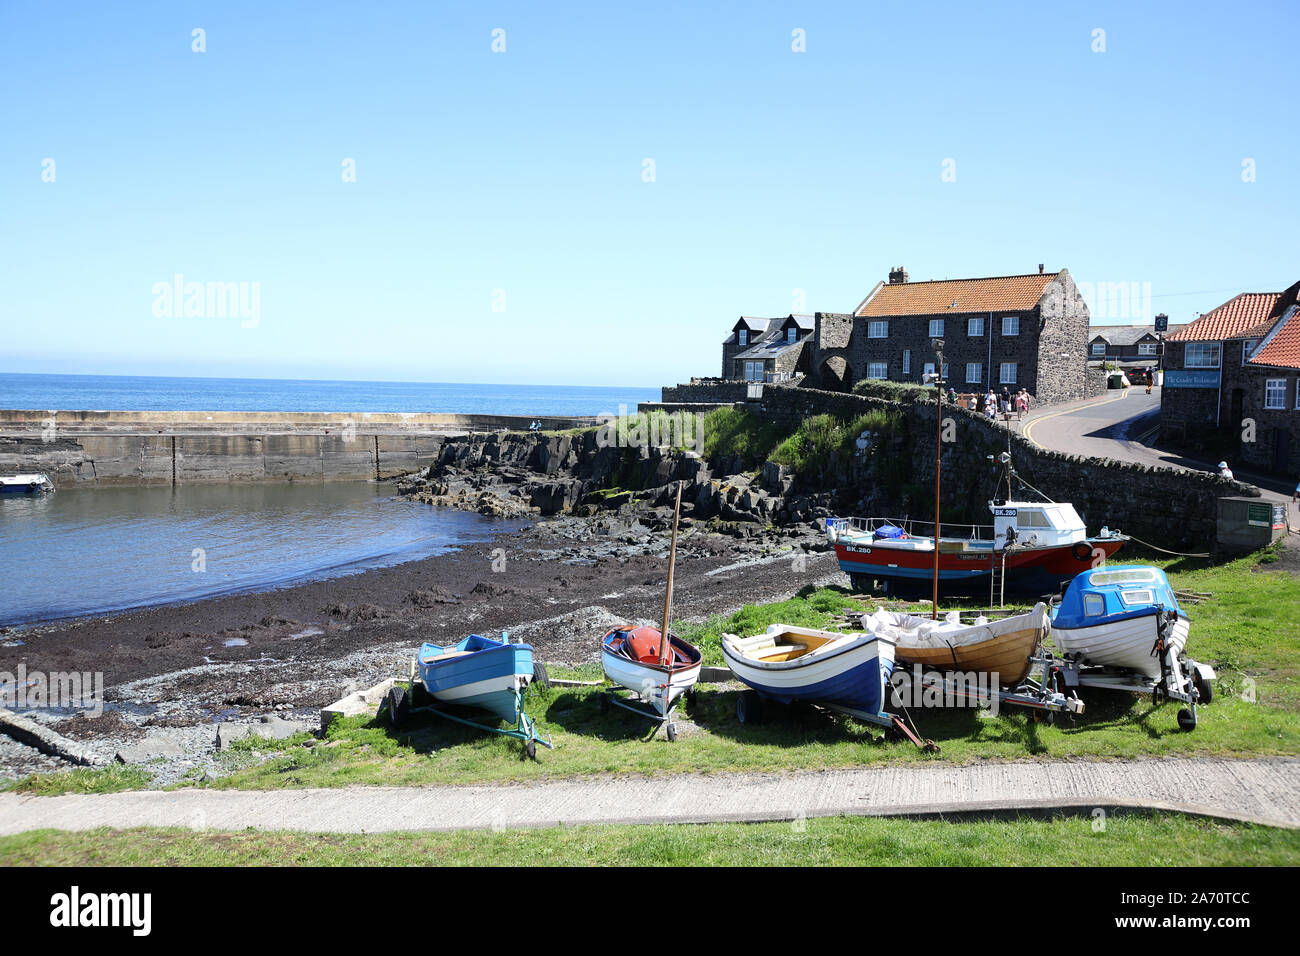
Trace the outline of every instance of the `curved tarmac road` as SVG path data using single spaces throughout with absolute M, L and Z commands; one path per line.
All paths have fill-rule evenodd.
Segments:
M 781 774 L 728 774 L 575 778 L 525 784 L 259 791 L 185 790 L 46 797 L 0 794 L 0 836 L 43 828 L 74 830 L 160 826 L 223 830 L 259 829 L 316 832 L 374 832 L 420 830 L 496 829 L 588 824 L 630 824 L 784 820 L 841 815 L 887 816 L 956 814 L 986 811 L 1144 807 L 1300 829 L 1300 759 L 1163 758 L 1125 761 L 1025 761 L 991 764 L 864 768 Z
M 1025 437 L 1041 448 L 1074 454 L 1197 471 L 1214 471 L 1216 463 L 1190 457 L 1181 453 L 1143 444 L 1159 426 L 1160 388 L 1156 387 L 1148 397 L 1143 386 L 1134 386 L 1127 390 L 1118 390 L 1090 398 L 1034 410 L 1020 424 L 1013 421 L 1011 427 L 1018 428 Z M 1234 467 L 1235 478 L 1259 487 L 1264 500 L 1287 502 L 1290 527 L 1300 529 L 1300 510 L 1290 501 L 1294 486 L 1283 479 Z

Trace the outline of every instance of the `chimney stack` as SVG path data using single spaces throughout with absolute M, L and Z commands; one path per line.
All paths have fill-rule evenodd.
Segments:
M 1043 274 L 1044 270 L 1044 264 L 1040 263 L 1039 265 L 1038 263 L 1038 272 L 1040 275 Z
M 889 276 L 889 284 L 899 284 L 908 282 L 908 272 L 901 266 L 891 269 Z

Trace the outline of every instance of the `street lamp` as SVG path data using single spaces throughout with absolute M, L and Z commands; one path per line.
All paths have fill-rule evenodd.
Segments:
M 941 462 L 943 419 L 942 412 L 944 377 L 943 372 L 944 368 L 943 359 L 944 341 L 940 338 L 930 340 L 937 357 L 937 372 L 935 380 L 936 392 L 936 416 L 937 422 L 936 435 L 935 490 L 935 514 L 933 538 L 933 553 L 934 557 L 932 591 L 932 619 L 938 620 L 938 611 L 940 512 Z

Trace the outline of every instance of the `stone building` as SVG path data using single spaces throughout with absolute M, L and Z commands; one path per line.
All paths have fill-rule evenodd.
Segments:
M 784 381 L 808 373 L 811 349 L 804 349 L 815 330 L 815 318 L 809 315 L 792 314 L 785 317 L 770 318 L 740 317 L 723 344 L 722 369 L 721 378 L 731 380 L 760 381 Z
M 1061 402 L 1087 395 L 1085 347 L 1090 314 L 1068 271 L 1033 274 L 911 282 L 902 267 L 890 271 L 888 283 L 879 283 L 856 308 L 848 361 L 852 377 L 917 382 L 934 369 L 935 354 L 930 341 L 939 338 L 945 342 L 945 380 L 958 392 L 1025 388 L 1039 402 Z
M 1090 327 L 1088 333 L 1088 361 L 1103 361 L 1127 367 L 1156 365 L 1159 354 L 1159 338 L 1152 325 L 1103 325 Z M 1170 336 L 1186 326 L 1170 324 L 1165 334 Z
M 1161 396 L 1161 437 L 1189 449 L 1211 451 L 1243 466 L 1289 474 L 1300 472 L 1300 288 L 1300 281 L 1280 293 L 1242 293 L 1171 335 L 1166 343 L 1164 385 Z

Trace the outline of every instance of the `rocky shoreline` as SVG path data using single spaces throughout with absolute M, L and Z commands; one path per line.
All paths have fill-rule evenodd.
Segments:
M 93 671 L 104 673 L 105 707 L 98 717 L 33 708 L 23 714 L 75 742 L 100 760 L 136 763 L 148 771 L 155 786 L 222 773 L 217 728 L 257 724 L 259 733 L 275 735 L 318 727 L 320 707 L 405 670 L 416 647 L 423 640 L 450 642 L 472 632 L 494 633 L 502 629 L 535 645 L 540 660 L 565 666 L 595 662 L 599 635 L 614 622 L 652 622 L 661 611 L 671 510 L 642 498 L 587 516 L 566 513 L 542 518 L 525 527 L 424 560 L 269 592 L 242 594 L 0 633 L 0 671 Z M 785 599 L 808 585 L 845 581 L 822 537 L 808 526 L 777 529 L 755 526 L 744 535 L 687 517 L 679 541 L 675 608 L 681 619 L 701 619 L 751 603 Z M 0 779 L 70 768 L 70 764 L 0 734 Z

